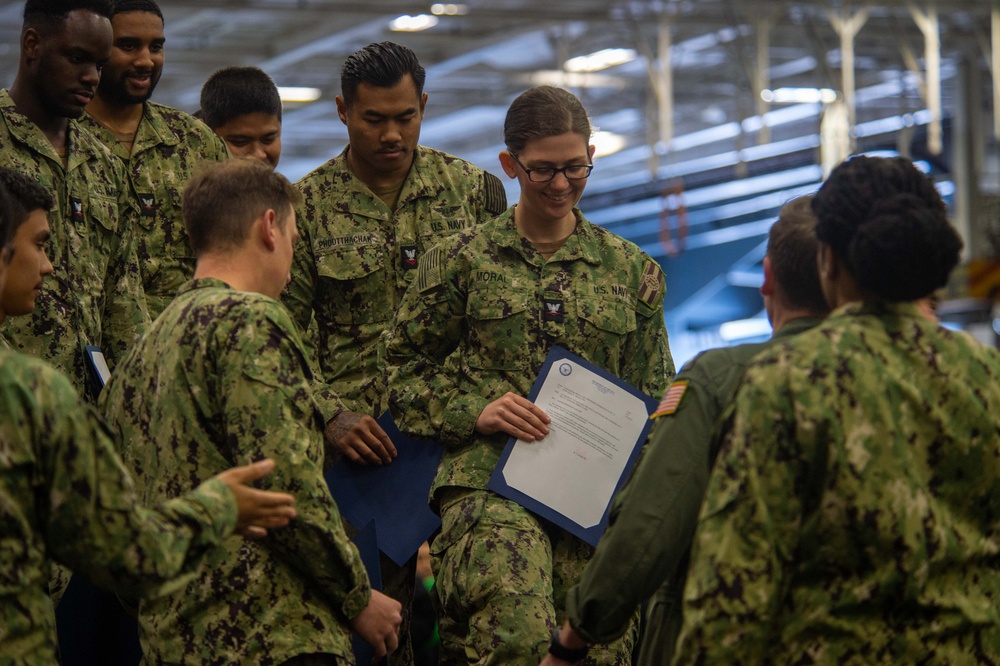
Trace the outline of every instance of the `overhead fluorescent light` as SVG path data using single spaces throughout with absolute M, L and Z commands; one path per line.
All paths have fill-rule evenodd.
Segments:
M 591 137 L 591 144 L 595 146 L 595 157 L 607 156 L 618 152 L 624 148 L 626 144 L 626 139 L 621 135 L 605 131 L 595 131 Z
M 450 3 L 446 4 L 442 3 L 436 3 L 431 6 L 431 13 L 438 16 L 446 15 L 447 16 L 456 16 L 467 15 L 469 11 L 468 5 L 462 4 L 454 4 Z
M 594 72 L 630 62 L 636 59 L 638 53 L 633 49 L 627 49 L 618 48 L 614 49 L 606 49 L 584 56 L 576 57 L 566 61 L 564 65 L 565 70 L 571 72 Z
M 789 103 L 831 103 L 837 100 L 837 92 L 831 89 L 803 88 L 781 88 L 774 90 L 766 89 L 760 92 L 763 101 L 776 104 Z
M 307 87 L 278 87 L 279 96 L 282 102 L 291 103 L 304 103 L 316 101 L 321 95 L 321 91 L 319 88 Z
M 719 330 L 719 334 L 722 339 L 727 342 L 736 342 L 750 338 L 754 338 L 771 335 L 772 331 L 771 325 L 767 319 L 763 317 L 756 317 L 754 318 L 730 321 L 722 324 Z
M 390 22 L 390 30 L 400 32 L 416 32 L 428 29 L 433 27 L 438 24 L 439 19 L 435 16 L 427 14 L 421 14 L 416 16 L 406 15 L 400 16 Z

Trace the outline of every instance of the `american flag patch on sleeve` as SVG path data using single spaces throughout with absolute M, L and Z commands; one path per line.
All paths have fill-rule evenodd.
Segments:
M 684 380 L 673 382 L 668 389 L 654 412 L 649 418 L 652 419 L 666 415 L 671 415 L 675 413 L 688 387 L 688 380 Z

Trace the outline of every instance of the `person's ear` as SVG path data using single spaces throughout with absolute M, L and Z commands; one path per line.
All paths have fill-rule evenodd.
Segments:
M 773 296 L 775 287 L 774 281 L 773 268 L 770 258 L 765 256 L 763 260 L 763 264 L 764 280 L 760 290 L 761 295 L 765 297 Z
M 277 226 L 277 222 L 276 215 L 273 209 L 268 209 L 258 220 L 259 235 L 261 242 L 268 251 L 274 251 L 277 246 L 277 237 L 279 233 Z
M 517 173 L 516 169 L 516 165 L 510 153 L 506 150 L 499 152 L 499 158 L 503 172 L 511 178 L 515 178 Z
M 338 95 L 336 98 L 336 103 L 338 115 L 340 119 L 345 126 L 347 125 L 347 105 L 342 96 Z
M 41 48 L 42 40 L 41 36 L 36 28 L 26 28 L 21 36 L 21 54 L 29 61 L 37 60 Z

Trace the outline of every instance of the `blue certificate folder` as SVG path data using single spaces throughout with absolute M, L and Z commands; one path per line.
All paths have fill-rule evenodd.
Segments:
M 441 519 L 428 508 L 428 494 L 439 464 L 443 450 L 439 443 L 407 437 L 400 432 L 388 412 L 379 417 L 378 422 L 397 449 L 397 458 L 387 465 L 377 466 L 355 464 L 345 459 L 338 461 L 324 476 L 342 515 L 354 526 L 364 526 L 374 520 L 378 548 L 398 565 L 402 566 L 417 552 L 419 548 L 441 525 Z
M 610 506 L 605 508 L 603 516 L 598 524 L 590 527 L 584 527 L 545 504 L 508 485 L 502 472 L 517 441 L 512 435 L 508 441 L 488 484 L 489 489 L 513 501 L 571 533 L 595 547 L 608 525 L 608 510 Z M 569 360 L 596 374 L 609 383 L 615 385 L 643 402 L 648 414 L 652 414 L 658 404 L 656 400 L 606 371 L 558 346 L 553 346 L 548 354 L 528 397 L 534 403 L 552 366 L 564 360 Z M 618 493 L 635 465 L 652 423 L 647 419 L 618 480 L 612 497 Z M 521 444 L 529 446 L 534 444 Z

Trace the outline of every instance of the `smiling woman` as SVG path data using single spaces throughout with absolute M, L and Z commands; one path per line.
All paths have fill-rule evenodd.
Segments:
M 520 95 L 507 111 L 501 164 L 506 174 L 521 183 L 520 201 L 505 212 L 439 244 L 421 260 L 417 276 L 402 300 L 388 349 L 392 412 L 403 432 L 437 440 L 446 446 L 431 499 L 442 516 L 443 529 L 430 548 L 443 612 L 440 628 L 445 663 L 465 663 L 468 654 L 477 654 L 481 664 L 534 665 L 540 661 L 557 618 L 564 614 L 565 593 L 593 551 L 589 545 L 485 488 L 509 435 L 528 443 L 543 442 L 549 431 L 550 418 L 526 398 L 550 348 L 558 344 L 650 394 L 661 395 L 673 370 L 661 308 L 665 287 L 661 269 L 635 245 L 588 222 L 577 207 L 592 167 L 591 127 L 580 101 L 565 90 L 539 86 Z M 593 649 L 597 664 L 627 663 L 635 638 L 634 624 L 622 639 Z

